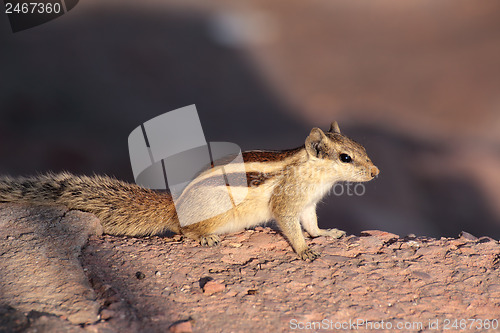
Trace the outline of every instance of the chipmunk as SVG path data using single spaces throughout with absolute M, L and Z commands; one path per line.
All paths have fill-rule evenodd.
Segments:
M 171 194 L 152 190 L 105 176 L 76 176 L 69 173 L 49 174 L 30 177 L 0 177 L 0 202 L 22 202 L 36 204 L 60 204 L 69 208 L 93 213 L 100 219 L 105 233 L 113 235 L 141 236 L 162 234 L 171 231 L 199 241 L 202 245 L 213 246 L 219 243 L 219 235 L 239 231 L 274 219 L 282 232 L 300 258 L 313 260 L 320 255 L 307 246 L 302 232 L 301 225 L 311 237 L 326 236 L 340 238 L 346 233 L 337 229 L 320 229 L 317 224 L 316 203 L 339 181 L 363 182 L 371 180 L 379 174 L 379 169 L 371 162 L 363 146 L 341 134 L 337 121 L 333 122 L 329 131 L 325 132 L 318 128 L 313 128 L 301 147 L 283 151 L 248 151 L 242 153 L 248 186 L 246 195 L 242 201 L 227 211 L 197 223 L 181 226 Z M 199 187 L 190 185 L 206 183 L 208 173 L 200 173 L 185 190 L 190 194 L 183 193 L 185 205 L 194 211 L 213 211 L 215 197 Z

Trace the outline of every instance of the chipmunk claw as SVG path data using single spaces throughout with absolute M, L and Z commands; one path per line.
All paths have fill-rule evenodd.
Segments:
M 317 252 L 309 248 L 307 248 L 297 255 L 303 260 L 310 260 L 312 261 L 320 256 L 321 255 Z
M 218 245 L 220 243 L 220 239 L 218 235 L 206 235 L 200 237 L 200 243 L 202 246 L 206 246 L 210 247 Z

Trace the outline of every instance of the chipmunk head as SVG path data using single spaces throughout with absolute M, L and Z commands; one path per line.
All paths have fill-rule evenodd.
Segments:
M 342 181 L 362 182 L 371 180 L 379 174 L 379 170 L 372 162 L 368 156 L 364 147 L 358 143 L 341 134 L 339 127 L 337 122 L 332 122 L 329 132 L 324 132 L 318 128 L 313 128 L 306 140 L 305 145 L 306 150 L 310 158 L 321 164 L 321 168 L 331 169 L 333 174 L 340 176 Z

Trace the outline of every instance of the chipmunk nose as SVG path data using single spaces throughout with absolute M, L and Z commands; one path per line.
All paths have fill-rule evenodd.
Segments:
M 370 168 L 370 172 L 372 177 L 373 177 L 377 176 L 380 172 L 378 168 L 375 166 L 374 166 Z

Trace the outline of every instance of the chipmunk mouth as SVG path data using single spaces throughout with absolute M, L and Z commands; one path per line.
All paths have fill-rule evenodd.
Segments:
M 377 177 L 380 173 L 379 169 L 375 166 L 373 166 L 366 169 L 355 174 L 353 178 L 354 178 L 353 181 L 361 182 L 365 182 L 370 181 Z

